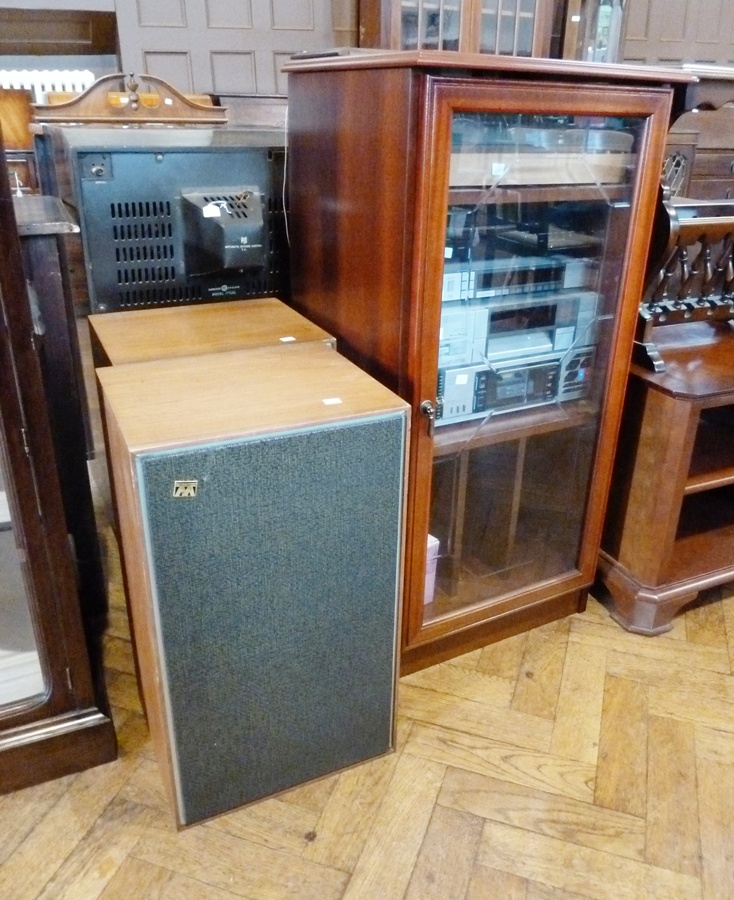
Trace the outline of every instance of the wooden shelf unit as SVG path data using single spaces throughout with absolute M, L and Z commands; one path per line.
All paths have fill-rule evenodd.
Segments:
M 600 575 L 611 596 L 614 617 L 629 630 L 646 634 L 657 634 L 669 630 L 673 616 L 680 608 L 694 600 L 702 590 L 734 580 L 734 557 L 731 552 L 734 535 L 734 336 L 727 325 L 712 325 L 701 322 L 655 328 L 655 339 L 666 369 L 656 373 L 633 365 L 609 511 L 601 552 Z

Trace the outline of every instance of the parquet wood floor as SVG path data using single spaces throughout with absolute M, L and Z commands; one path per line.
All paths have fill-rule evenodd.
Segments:
M 621 631 L 595 599 L 585 612 L 402 679 L 400 686 L 398 748 L 394 754 L 177 833 L 166 804 L 138 698 L 119 574 L 113 570 L 112 611 L 106 644 L 108 681 L 121 748 L 120 759 L 104 766 L 0 798 L 0 897 L 10 900 L 91 900 L 233 900 L 356 898 L 362 900 L 521 900 L 734 898 L 734 592 L 719 594 L 679 616 L 671 633 L 650 639 Z

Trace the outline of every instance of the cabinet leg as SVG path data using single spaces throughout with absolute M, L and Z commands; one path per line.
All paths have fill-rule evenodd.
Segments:
M 602 554 L 599 565 L 599 577 L 609 596 L 611 603 L 609 609 L 611 617 L 626 630 L 635 633 L 652 636 L 664 633 L 671 629 L 673 617 L 683 607 L 695 600 L 699 592 L 695 589 L 673 588 L 664 586 L 657 588 L 641 585 L 616 563 Z

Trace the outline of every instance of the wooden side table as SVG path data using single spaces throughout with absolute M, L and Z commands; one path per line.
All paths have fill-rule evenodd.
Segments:
M 655 341 L 665 363 L 665 372 L 654 373 L 637 366 L 632 367 L 599 564 L 599 576 L 612 598 L 612 616 L 629 631 L 652 635 L 668 631 L 676 611 L 696 598 L 700 591 L 734 580 L 734 335 L 728 326 L 693 323 L 656 328 Z

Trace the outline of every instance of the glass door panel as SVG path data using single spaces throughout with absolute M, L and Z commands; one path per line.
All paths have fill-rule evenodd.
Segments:
M 498 4 L 501 0 L 483 0 L 481 9 L 480 26 L 480 45 L 479 50 L 483 53 L 497 53 L 498 17 Z
M 499 0 L 498 43 L 496 52 L 505 55 L 512 55 L 514 50 L 515 42 L 515 31 L 517 14 L 516 11 L 516 0 Z
M 452 121 L 440 326 L 429 545 L 437 553 L 435 581 L 428 580 L 424 624 L 472 607 L 482 606 L 577 572 L 617 313 L 619 277 L 624 258 L 637 155 L 645 120 L 634 118 L 455 112 Z
M 519 0 L 517 8 L 517 20 L 515 36 L 514 54 L 520 56 L 532 56 L 534 30 L 536 10 L 536 0 Z
M 532 56 L 536 9 L 536 0 L 482 0 L 480 14 L 480 52 L 507 55 Z
M 45 694 L 46 688 L 38 651 L 29 600 L 29 587 L 23 563 L 23 554 L 18 545 L 17 517 L 10 509 L 15 507 L 12 482 L 6 460 L 0 430 L 0 716 L 38 695 Z
M 404 0 L 401 4 L 401 49 L 426 49 L 459 50 L 459 44 L 462 0 Z

